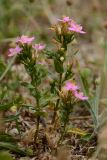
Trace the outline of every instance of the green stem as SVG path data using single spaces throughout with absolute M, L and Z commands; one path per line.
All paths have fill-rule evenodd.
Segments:
M 62 112 L 62 121 L 63 125 L 61 135 L 58 141 L 57 146 L 59 146 L 62 142 L 66 133 L 66 129 L 68 122 L 69 124 L 69 119 L 71 111 L 71 104 L 67 105 L 69 104 L 65 105 L 67 104 L 64 104 L 65 108 Z
M 58 98 L 56 104 L 54 108 L 54 112 L 52 120 L 52 124 L 54 124 L 56 119 L 58 107 L 59 106 L 60 98 Z M 59 88 L 58 86 L 59 92 L 61 92 L 62 82 L 62 73 L 60 73 L 59 76 Z
M 57 143 L 57 147 L 61 144 L 64 138 L 66 131 L 66 127 L 67 123 L 64 123 L 63 130 L 61 133 L 61 135 Z
M 40 116 L 38 114 L 37 118 L 37 122 L 36 129 L 34 137 L 34 146 L 36 144 L 39 131 L 39 126 L 40 120 Z
M 39 131 L 40 118 L 40 116 L 41 115 L 37 114 L 37 122 L 36 129 L 34 137 L 34 146 L 37 142 L 37 139 Z M 37 98 L 36 97 L 37 104 L 38 114 L 40 110 L 39 102 L 39 99 Z

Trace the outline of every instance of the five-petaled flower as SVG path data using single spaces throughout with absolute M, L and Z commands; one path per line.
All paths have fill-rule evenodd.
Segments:
M 31 44 L 31 43 L 35 38 L 34 37 L 30 37 L 23 35 L 21 37 L 17 37 L 16 41 L 18 44 L 18 42 L 22 44 Z
M 37 51 L 42 51 L 45 47 L 45 45 L 43 44 L 39 44 L 41 43 L 33 45 L 33 49 L 35 49 Z
M 73 83 L 69 81 L 67 81 L 64 88 L 68 91 L 77 91 L 75 90 L 79 89 L 79 87 Z
M 74 94 L 77 99 L 82 100 L 88 100 L 88 97 L 86 96 L 84 96 L 83 92 L 81 92 L 75 91 Z
M 87 33 L 83 31 L 83 27 L 75 22 L 73 20 L 70 24 L 70 27 L 69 25 L 68 30 L 74 32 L 83 34 Z
M 21 49 L 18 45 L 14 48 L 10 48 L 9 51 L 8 57 L 9 56 L 10 57 L 21 53 L 22 49 L 22 47 Z

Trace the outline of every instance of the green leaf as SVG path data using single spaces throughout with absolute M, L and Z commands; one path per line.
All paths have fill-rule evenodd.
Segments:
M 51 86 L 50 90 L 52 94 L 57 93 L 56 88 L 56 80 L 52 81 L 54 82 L 50 82 L 50 86 Z
M 0 136 L 0 142 L 8 142 L 15 143 L 15 139 L 10 135 L 5 133 L 1 133 Z
M 64 81 L 68 80 L 72 78 L 73 78 L 74 74 L 72 71 L 72 65 L 68 65 L 66 71 L 64 78 Z
M 29 89 L 35 89 L 35 87 L 31 84 L 26 82 L 22 82 L 21 85 L 23 85 L 23 86 L 28 88 Z
M 92 139 L 93 138 L 92 134 L 89 134 L 89 133 L 85 135 L 80 138 L 86 141 L 88 141 Z
M 65 72 L 64 71 L 63 66 L 63 62 L 59 61 L 61 60 L 54 59 L 54 64 L 56 72 L 61 73 Z
M 86 136 L 87 134 L 87 133 L 79 128 L 71 128 L 67 130 L 67 133 L 70 133 L 73 134 L 71 133 L 82 136 Z
M 48 59 L 53 59 L 55 55 L 55 53 L 51 51 L 46 50 L 43 52 L 47 55 Z
M 24 156 L 27 154 L 23 149 L 21 149 L 16 145 L 10 143 L 4 142 L 0 142 L 0 149 L 5 149 L 17 154 Z
M 24 108 L 28 108 L 29 109 L 30 108 L 34 110 L 34 106 L 33 106 L 30 104 L 22 104 L 20 105 Z
M 9 122 L 13 121 L 18 120 L 20 113 L 15 114 L 17 115 L 12 115 L 5 118 L 5 122 Z
M 7 110 L 12 107 L 12 103 L 7 103 L 9 104 L 0 104 L 0 111 L 5 110 Z
M 94 129 L 96 130 L 97 129 L 99 124 L 98 123 L 98 110 L 99 104 L 98 103 L 98 98 L 97 100 L 97 102 L 94 102 L 94 99 L 96 101 L 95 99 L 97 98 L 100 96 L 99 95 L 99 90 L 98 93 L 97 92 L 96 90 L 96 94 L 97 94 L 98 94 L 98 95 L 96 95 L 95 94 L 95 98 L 94 97 L 93 101 L 89 99 L 86 101 L 84 101 L 85 106 L 86 106 L 90 113 L 93 119 L 94 125 Z M 79 64 L 78 63 L 79 74 L 79 78 L 81 85 L 83 91 L 86 96 L 89 96 L 87 91 L 87 87 L 84 80 L 83 80 L 82 76 L 80 72 L 81 72 Z M 94 111 L 95 108 L 96 111 Z M 96 96 L 99 96 L 97 97 Z
M 82 80 L 84 84 L 86 94 L 89 94 L 89 89 L 91 85 L 92 81 L 92 73 L 90 69 L 86 68 L 80 70 L 80 75 Z
M 10 153 L 6 152 L 7 151 L 4 151 L 0 152 L 0 160 L 13 160 L 13 159 Z
M 41 108 L 46 107 L 49 103 L 54 102 L 58 99 L 58 97 L 54 95 L 50 94 L 52 95 L 42 95 L 41 99 L 40 100 L 40 104 Z
M 5 70 L 5 66 L 6 67 L 2 59 L 0 57 L 0 77 L 2 75 Z

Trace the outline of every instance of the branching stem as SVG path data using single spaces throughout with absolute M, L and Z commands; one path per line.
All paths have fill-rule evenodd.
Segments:
M 56 119 L 57 112 L 60 100 L 60 98 L 58 98 L 56 104 L 54 108 L 54 114 L 53 115 L 52 124 L 54 124 Z M 59 76 L 59 88 L 58 86 L 59 92 L 61 92 L 62 84 L 62 73 L 60 73 Z

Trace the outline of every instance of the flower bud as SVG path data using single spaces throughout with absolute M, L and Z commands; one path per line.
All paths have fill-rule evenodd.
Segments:
M 57 26 L 57 34 L 60 35 L 61 35 L 61 27 L 59 26 Z
M 64 57 L 60 57 L 60 61 L 64 62 L 62 61 L 64 61 Z

